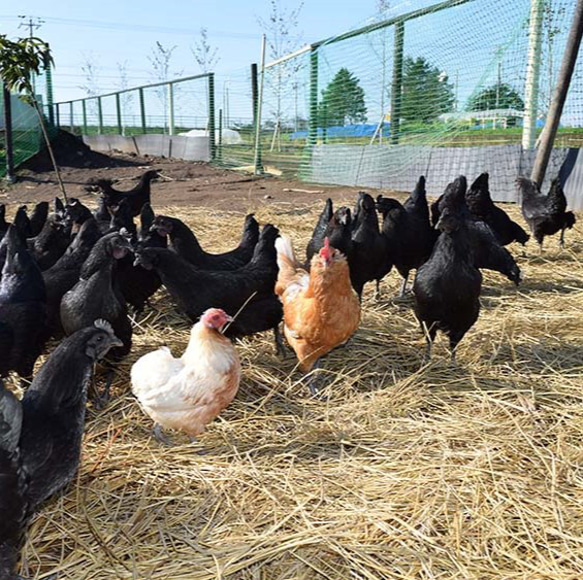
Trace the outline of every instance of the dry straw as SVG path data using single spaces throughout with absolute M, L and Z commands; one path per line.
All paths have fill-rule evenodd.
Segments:
M 527 277 L 519 289 L 497 274 L 486 274 L 480 320 L 461 343 L 457 368 L 450 367 L 445 339 L 438 340 L 431 365 L 422 366 L 424 340 L 412 313 L 411 300 L 395 300 L 400 282 L 395 272 L 383 283 L 381 301 L 374 300 L 371 287 L 365 297 L 362 327 L 347 347 L 332 352 L 324 361 L 328 399 L 311 400 L 291 355 L 283 362 L 276 358 L 271 333 L 238 342 L 244 373 L 238 397 L 195 445 L 176 434 L 176 447 L 163 448 L 150 436 L 151 422 L 140 410 L 128 387 L 129 366 L 142 354 L 167 343 L 177 355 L 187 344 L 189 327 L 162 291 L 136 323 L 134 351 L 119 367 L 112 403 L 103 412 L 89 409 L 80 474 L 63 496 L 51 500 L 34 519 L 24 552 L 24 573 L 40 578 L 57 571 L 60 579 L 185 579 L 438 578 L 583 578 L 583 289 L 583 237 L 580 225 L 567 235 L 567 247 L 559 252 L 556 239 L 549 240 L 543 258 L 531 242 L 523 256 L 521 247 L 511 247 Z M 208 249 L 219 252 L 237 243 L 243 216 L 203 209 L 165 208 L 164 212 L 184 218 Z M 321 205 L 274 204 L 256 212 L 260 223 L 274 222 L 303 250 Z

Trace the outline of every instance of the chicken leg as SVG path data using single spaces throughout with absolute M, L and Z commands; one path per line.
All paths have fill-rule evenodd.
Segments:
M 401 298 L 405 297 L 409 273 L 408 272 L 406 276 L 403 280 L 400 291 L 399 297 Z
M 287 353 L 285 345 L 279 326 L 275 326 L 273 329 L 275 342 L 276 354 L 278 356 L 283 360 L 285 360 Z
M 155 439 L 160 443 L 167 446 L 172 446 L 173 442 L 171 438 L 163 433 L 162 426 L 156 422 L 153 428 L 152 433 Z
M 313 365 L 311 370 L 307 376 L 307 382 L 310 392 L 313 397 L 317 397 L 320 389 L 321 379 L 318 373 L 314 374 L 314 371 L 317 371 L 320 367 L 320 358 Z

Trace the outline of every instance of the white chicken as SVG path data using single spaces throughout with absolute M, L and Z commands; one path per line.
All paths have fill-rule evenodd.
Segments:
M 203 432 L 206 425 L 212 421 L 226 408 L 236 395 L 240 381 L 241 369 L 238 354 L 231 342 L 220 331 L 231 318 L 222 310 L 213 308 L 206 311 L 192 328 L 188 346 L 180 358 L 174 358 L 168 348 L 164 347 L 143 356 L 131 368 L 132 390 L 146 414 L 154 420 L 154 435 L 160 442 L 169 443 L 162 431 L 162 427 L 184 431 L 192 439 Z

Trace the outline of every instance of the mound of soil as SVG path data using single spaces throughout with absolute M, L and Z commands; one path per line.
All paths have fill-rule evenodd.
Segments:
M 93 169 L 109 167 L 126 167 L 139 165 L 139 162 L 126 158 L 113 158 L 90 149 L 80 138 L 66 131 L 59 129 L 57 135 L 52 141 L 53 149 L 59 167 Z M 41 172 L 52 171 L 53 167 L 47 150 L 44 146 L 41 151 L 20 166 L 19 171 L 26 170 L 36 173 Z

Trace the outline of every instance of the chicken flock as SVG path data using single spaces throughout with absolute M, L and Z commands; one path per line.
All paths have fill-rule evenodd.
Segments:
M 154 421 L 153 435 L 164 444 L 171 442 L 164 429 L 181 430 L 194 439 L 234 399 L 240 383 L 241 365 L 233 339 L 272 330 L 277 354 L 285 357 L 284 337 L 296 356 L 313 395 L 319 394 L 319 376 L 314 371 L 328 352 L 346 343 L 359 328 L 363 287 L 374 280 L 378 294 L 379 283 L 394 267 L 402 278 L 401 294 L 405 295 L 411 270 L 417 271 L 412 286 L 415 313 L 427 342 L 426 361 L 438 330 L 448 336 L 454 362 L 457 345 L 479 317 L 482 269 L 495 270 L 517 285 L 521 282 L 521 270 L 505 246 L 515 241 L 525 245 L 530 236 L 490 199 L 488 173 L 483 173 L 469 186 L 464 176 L 457 177 L 431 206 L 427 202 L 424 176 L 404 203 L 391 198 L 360 193 L 353 210 L 326 202 L 307 246 L 305 261 L 298 259 L 291 240 L 270 223 L 261 228 L 252 214 L 245 217 L 240 245 L 228 252 L 214 255 L 203 250 L 194 232 L 177 217 L 155 214 L 150 203 L 151 183 L 159 174 L 148 170 L 131 191 L 119 191 L 107 180 L 97 180 L 89 186 L 102 192 L 95 213 L 74 197 L 64 203 L 57 197 L 51 212 L 47 202 L 38 203 L 30 215 L 20 206 L 11 224 L 6 222 L 4 206 L 0 205 L 0 578 L 14 578 L 27 521 L 40 504 L 71 481 L 79 465 L 86 405 L 96 360 L 102 360 L 108 374 L 104 392 L 91 394 L 97 407 L 106 404 L 117 363 L 131 351 L 133 328 L 128 311 L 143 312 L 152 297 L 163 285 L 179 311 L 194 324 L 185 350 L 178 359 L 165 347 L 141 356 L 130 370 L 132 390 L 144 412 Z M 518 178 L 516 185 L 524 218 L 541 249 L 545 237 L 558 233 L 563 244 L 565 231 L 576 223 L 558 179 L 553 182 L 547 196 L 530 179 Z M 21 402 L 1 383 L 11 371 L 20 376 L 26 390 Z M 34 364 L 54 340 L 60 341 L 33 378 Z

